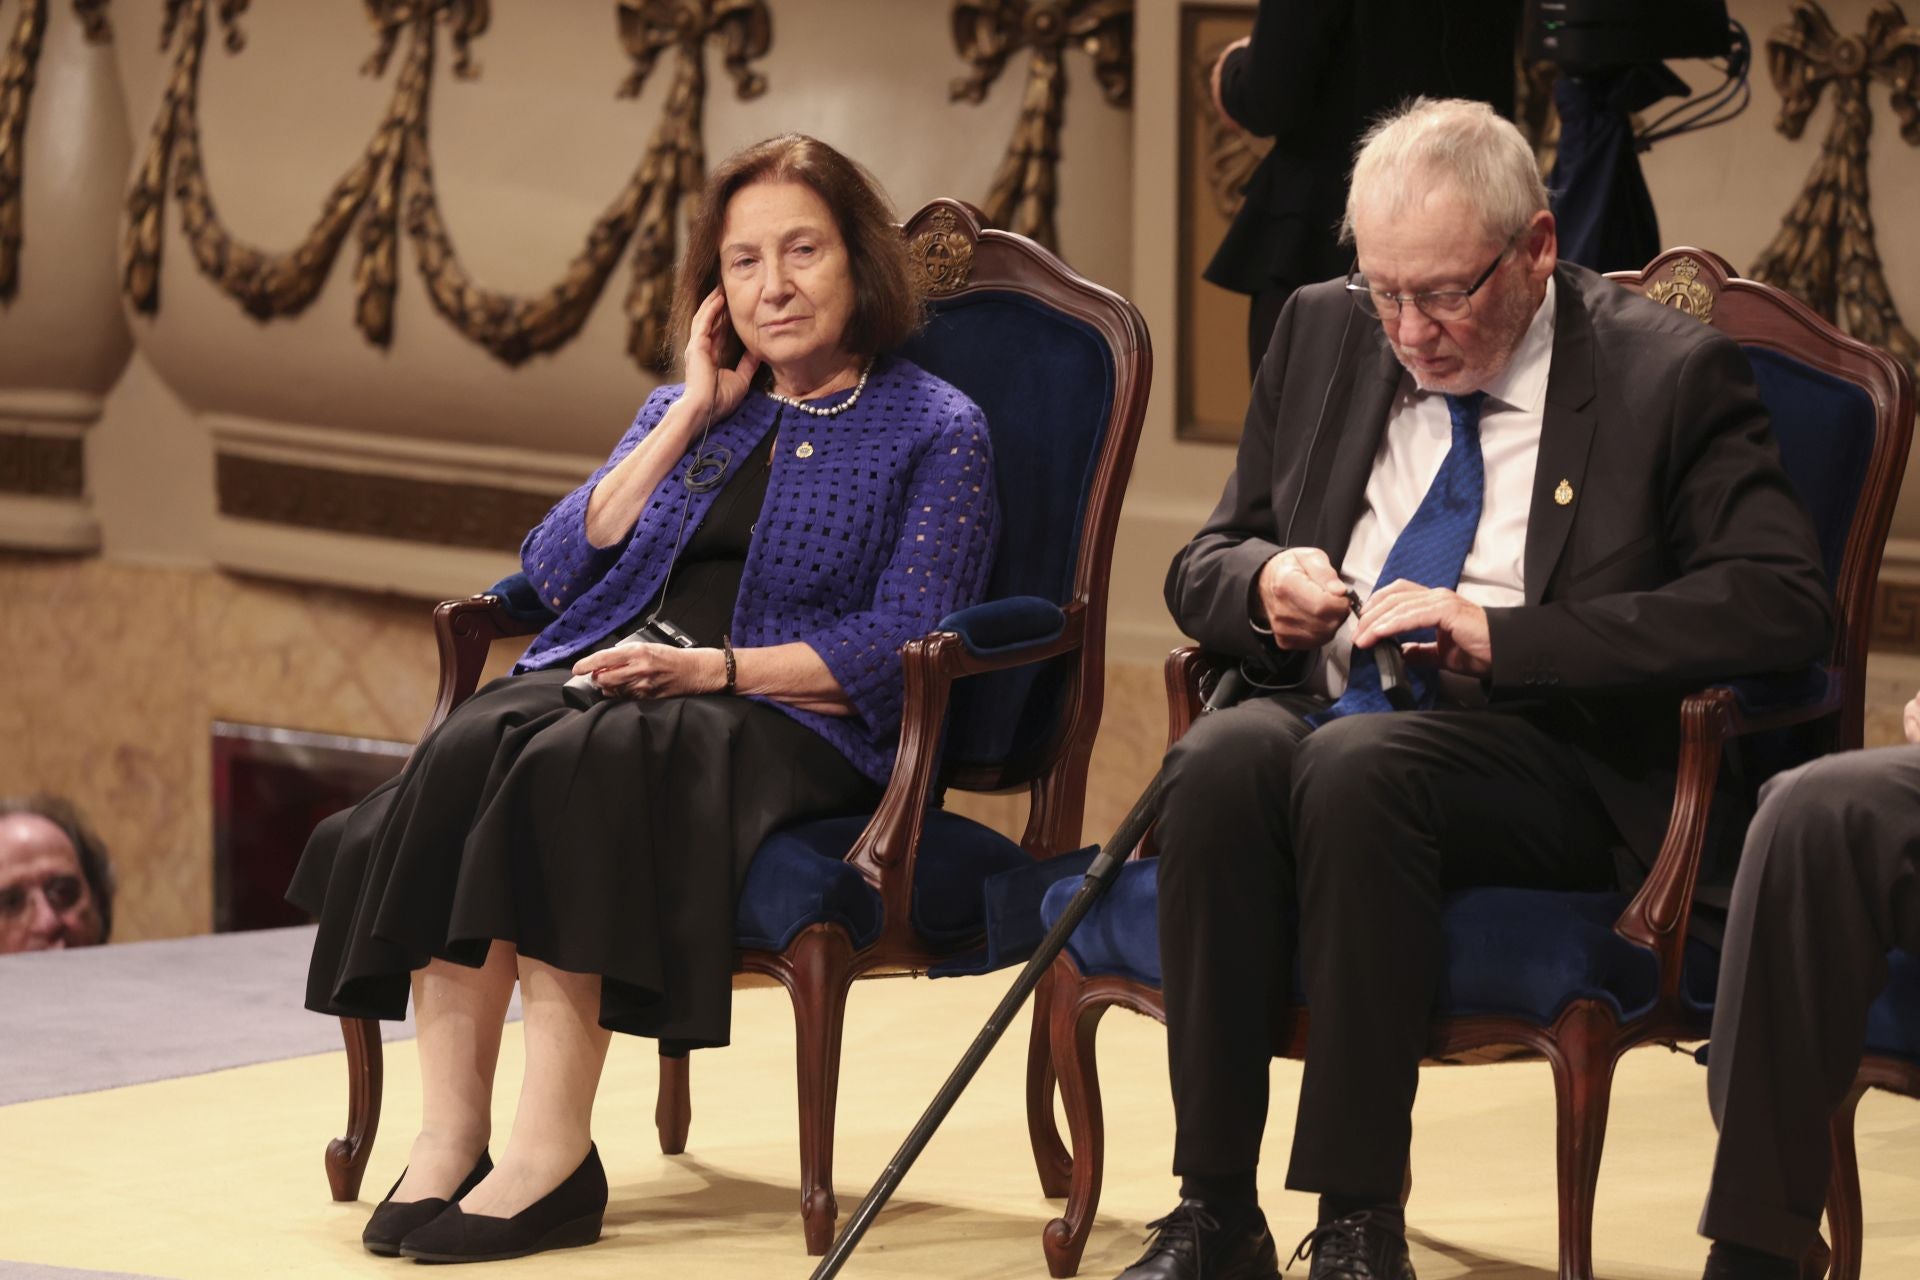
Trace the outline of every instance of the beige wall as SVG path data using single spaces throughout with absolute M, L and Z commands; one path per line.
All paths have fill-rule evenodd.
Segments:
M 216 432 L 307 440 L 321 457 L 468 479 L 521 471 L 529 484 L 556 485 L 605 451 L 651 384 L 625 357 L 624 263 L 579 338 L 558 354 L 509 371 L 433 314 L 403 242 L 395 342 L 387 352 L 368 346 L 352 326 L 352 244 L 314 305 L 298 319 L 257 324 L 196 272 L 170 209 L 160 317 L 125 319 L 105 290 L 128 167 L 143 153 L 168 60 L 155 49 L 161 0 L 117 0 L 113 46 L 83 47 L 69 6 L 55 2 L 28 160 L 29 232 L 22 299 L 0 314 L 0 397 L 61 381 L 43 372 L 78 360 L 101 395 L 98 422 L 86 428 L 90 498 L 105 556 L 90 560 L 19 556 L 0 560 L 0 587 L 11 600 L 0 648 L 18 673 L 0 699 L 0 790 L 42 785 L 71 793 L 94 813 L 128 869 L 125 938 L 197 931 L 210 919 L 207 728 L 221 717 L 357 735 L 410 738 L 429 709 L 432 657 L 423 599 L 473 589 L 511 566 L 512 558 L 273 529 L 216 517 L 212 459 Z M 1134 297 L 1147 317 L 1161 361 L 1115 561 L 1108 721 L 1096 753 L 1087 835 L 1103 837 L 1152 768 L 1165 732 L 1158 659 L 1179 639 L 1159 599 L 1166 561 L 1211 507 L 1232 450 L 1173 440 L 1176 9 L 1175 0 L 1138 0 L 1134 108 L 1107 107 L 1081 54 L 1070 53 L 1059 219 L 1064 255 L 1083 272 Z M 432 134 L 440 201 L 467 265 L 484 285 L 535 292 L 553 281 L 632 167 L 661 109 L 666 65 L 636 103 L 613 98 L 628 65 L 614 38 L 611 3 L 499 6 L 475 51 L 483 75 L 459 82 L 441 58 Z M 1016 56 L 982 107 L 948 104 L 945 86 L 960 73 L 943 4 L 866 0 L 775 4 L 767 96 L 742 104 L 710 55 L 706 140 L 709 159 L 782 128 L 812 131 L 870 163 L 904 212 L 939 193 L 982 199 L 1018 110 L 1026 66 Z M 236 57 L 209 41 L 201 105 L 212 192 L 236 235 L 269 249 L 297 242 L 384 109 L 393 83 L 356 73 L 373 41 L 356 5 L 260 5 L 242 18 L 249 45 Z M 1746 267 L 1796 192 L 1826 124 L 1824 109 L 1798 144 L 1771 133 L 1776 99 L 1761 73 L 1752 109 L 1732 126 L 1662 145 L 1646 162 L 1668 241 L 1702 243 Z M 1878 93 L 1874 171 L 1881 247 L 1896 296 L 1920 322 L 1920 238 L 1896 211 L 1914 206 L 1920 171 Z M 1876 666 L 1877 737 L 1892 734 L 1897 693 L 1920 673 L 1885 661 Z M 48 272 L 90 282 L 98 321 L 81 326 L 38 309 L 73 303 Z M 401 595 L 318 589 L 218 571 L 219 564 L 269 570 L 277 577 L 397 589 Z M 1785 4 L 1734 0 L 1733 8 L 1762 42 Z M 991 798 L 966 806 L 1012 828 L 1016 804 Z M 1860 26 L 1866 2 L 1827 5 L 1844 30 Z M 94 221 L 46 210 L 58 192 Z M 85 243 L 58 252 L 48 247 L 67 230 Z M 1901 531 L 1917 531 L 1911 495 Z M 0 30 L 18 5 L 0 0 Z
M 0 792 L 47 790 L 79 802 L 112 852 L 121 885 L 116 911 L 116 942 L 205 932 L 213 906 L 210 724 L 223 720 L 406 741 L 416 737 L 433 704 L 436 664 L 431 629 L 422 603 L 330 589 L 247 581 L 204 570 L 0 553 L 0 598 L 7 600 L 0 635 L 9 677 L 0 686 Z
M 298 319 L 259 324 L 197 273 L 170 208 L 158 318 L 135 318 L 136 368 L 114 395 L 88 458 L 112 556 L 145 563 L 220 564 L 439 594 L 489 579 L 508 559 L 449 552 L 410 557 L 419 567 L 397 570 L 378 547 L 215 520 L 209 443 L 214 433 L 298 434 L 324 455 L 355 451 L 375 471 L 411 466 L 450 480 L 525 482 L 549 492 L 602 457 L 654 383 L 625 356 L 624 262 L 578 338 L 559 352 L 510 370 L 435 315 L 404 243 L 392 348 L 375 349 L 352 327 L 354 246 L 345 245 L 327 287 Z M 615 37 L 612 4 L 495 5 L 491 29 L 475 46 L 480 78 L 458 81 L 441 50 L 430 133 L 439 198 L 465 266 L 481 285 L 534 294 L 558 280 L 593 221 L 627 180 L 662 110 L 672 61 L 664 57 L 637 101 L 613 96 L 630 66 Z M 937 194 L 982 200 L 1019 109 L 1026 62 L 1016 57 L 980 107 L 948 103 L 945 85 L 962 71 L 943 13 L 930 6 L 839 0 L 828 22 L 821 6 L 775 7 L 773 52 L 755 65 L 770 84 L 764 97 L 740 103 L 710 50 L 705 139 L 709 159 L 784 129 L 814 132 L 870 165 L 905 213 Z M 373 42 L 357 6 L 259 6 L 242 17 L 247 49 L 233 57 L 209 39 L 201 88 L 204 154 L 220 215 L 237 237 L 267 250 L 286 250 L 302 238 L 332 184 L 356 159 L 386 106 L 396 71 L 377 81 L 357 73 Z M 1084 58 L 1070 55 L 1059 218 L 1063 253 L 1087 274 L 1124 291 L 1129 269 L 1126 204 L 1130 118 L 1098 97 Z M 160 0 L 130 0 L 115 7 L 117 65 L 139 159 L 172 58 L 156 49 Z M 156 463 L 179 473 L 163 493 L 151 484 Z M 71 13 L 55 5 L 53 25 L 72 25 Z
M 570 482 L 604 454 L 653 384 L 625 356 L 624 261 L 580 336 L 560 352 L 510 371 L 433 313 L 404 240 L 392 348 L 372 348 L 352 326 L 352 242 L 312 307 L 295 319 L 259 324 L 199 275 L 169 207 L 158 317 L 124 317 L 117 294 L 119 214 L 131 167 L 143 156 L 172 56 L 156 49 L 162 0 L 116 0 L 112 45 L 85 46 L 69 4 L 52 3 L 27 151 L 28 224 L 21 299 L 0 314 L 0 428 L 28 391 L 91 388 L 75 432 L 85 431 L 90 503 L 73 515 L 104 558 L 0 558 L 0 588 L 10 602 L 0 648 L 15 673 L 0 696 L 0 790 L 47 788 L 74 796 L 98 821 L 125 873 L 122 939 L 196 932 L 211 920 L 208 726 L 217 717 L 352 735 L 412 738 L 431 704 L 432 645 L 424 600 L 476 589 L 513 567 L 512 557 L 284 530 L 217 517 L 213 462 L 215 436 L 304 441 L 330 464 L 471 480 L 523 473 L 550 489 Z M 480 78 L 455 80 L 443 45 L 431 111 L 439 201 L 467 268 L 483 286 L 532 293 L 553 284 L 634 166 L 661 112 L 672 63 L 664 58 L 637 102 L 614 97 L 630 66 L 615 37 L 614 5 L 495 5 L 491 29 L 475 46 Z M 944 5 L 841 0 L 829 5 L 775 3 L 765 97 L 741 103 L 710 49 L 705 138 L 708 160 L 785 129 L 815 133 L 870 165 L 904 214 L 937 194 L 983 200 L 1022 103 L 1027 61 L 1016 55 L 981 106 L 948 103 L 947 84 L 962 73 Z M 297 243 L 385 110 L 394 81 L 357 74 L 374 41 L 358 5 L 259 5 L 242 17 L 247 48 L 235 57 L 209 38 L 200 95 L 205 160 L 219 212 L 237 238 L 272 251 Z M 1128 289 L 1131 114 L 1104 103 L 1082 54 L 1069 53 L 1058 223 L 1064 257 L 1103 284 Z M 409 596 L 343 591 L 218 572 L 216 565 L 266 570 L 276 577 L 397 589 Z M 0 0 L 0 31 L 10 32 L 18 3 Z M 0 509 L 0 545 L 42 545 L 13 536 Z M 26 502 L 22 521 L 46 525 L 45 507 Z

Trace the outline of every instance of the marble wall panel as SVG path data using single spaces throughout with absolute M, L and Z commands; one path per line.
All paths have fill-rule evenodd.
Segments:
M 417 736 L 433 705 L 437 664 L 427 601 L 265 583 L 198 569 L 167 569 L 64 558 L 0 555 L 0 591 L 9 602 L 0 656 L 10 674 L 0 698 L 0 792 L 46 790 L 68 796 L 82 807 L 112 851 L 120 880 L 116 940 L 179 936 L 209 929 L 213 901 L 210 736 L 212 722 L 221 719 L 408 742 Z M 495 655 L 492 671 L 504 670 L 518 653 L 510 644 Z

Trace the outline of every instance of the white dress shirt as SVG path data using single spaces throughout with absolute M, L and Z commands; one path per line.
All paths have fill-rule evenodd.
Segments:
M 1550 276 L 1544 298 L 1506 369 L 1486 387 L 1479 428 L 1486 480 L 1481 519 L 1457 589 L 1460 596 L 1483 607 L 1515 606 L 1524 602 L 1524 553 L 1553 344 L 1555 285 Z M 1419 507 L 1452 445 L 1451 420 L 1444 395 L 1418 391 L 1411 375 L 1404 372 L 1339 573 L 1365 603 L 1376 585 L 1389 551 Z M 1304 688 L 1336 698 L 1346 689 L 1355 623 L 1351 615 L 1328 644 L 1318 651 Z M 1483 701 L 1478 679 L 1443 671 L 1440 690 L 1449 701 Z

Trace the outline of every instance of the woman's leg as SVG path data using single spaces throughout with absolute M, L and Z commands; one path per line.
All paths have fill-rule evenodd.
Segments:
M 422 1123 L 410 1153 L 407 1171 L 391 1197 L 396 1202 L 450 1197 L 469 1174 L 490 1139 L 492 1089 L 504 1021 L 515 978 L 517 953 L 512 943 L 493 941 L 484 965 L 477 969 L 436 959 L 412 976 L 422 1086 Z
M 493 1217 L 511 1217 L 554 1190 L 584 1161 L 590 1146 L 593 1103 L 611 1034 L 599 1025 L 601 978 L 597 975 L 569 973 L 523 955 L 518 959 L 524 1021 L 525 1065 L 523 1084 L 511 1135 L 492 1172 L 460 1202 L 464 1213 Z

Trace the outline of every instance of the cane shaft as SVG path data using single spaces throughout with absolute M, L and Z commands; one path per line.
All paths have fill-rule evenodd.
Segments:
M 1160 777 L 1156 775 L 1091 865 L 1078 890 L 986 1022 L 967 1051 L 812 1274 L 812 1280 L 828 1280 L 836 1274 L 924 1148 L 1080 922 L 1114 880 L 1126 856 L 1137 846 L 1154 816 L 1160 792 Z

